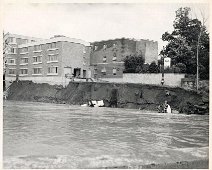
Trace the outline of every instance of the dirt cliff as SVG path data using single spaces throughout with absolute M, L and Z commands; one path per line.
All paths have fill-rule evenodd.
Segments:
M 70 82 L 68 86 L 64 88 L 62 86 L 45 84 L 36 84 L 31 81 L 21 81 L 17 82 L 13 82 L 8 93 L 8 100 L 34 101 L 43 102 L 59 103 L 76 104 L 83 104 L 88 102 L 88 100 L 104 100 L 105 105 L 109 107 L 113 106 L 123 108 L 130 108 L 152 110 L 156 111 L 159 104 L 163 104 L 166 99 L 172 108 L 181 112 L 186 112 L 186 109 L 188 109 L 188 104 L 193 106 L 196 105 L 200 106 L 201 105 L 205 107 L 204 114 L 208 111 L 208 102 L 207 97 L 203 96 L 192 91 L 185 90 L 181 88 L 176 88 L 157 86 L 152 85 L 134 84 L 103 83 L 89 82 Z

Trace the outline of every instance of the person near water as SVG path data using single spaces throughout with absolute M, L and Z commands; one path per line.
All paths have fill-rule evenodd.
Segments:
M 163 106 L 164 105 L 160 104 L 157 109 L 158 111 L 158 113 L 163 113 L 164 111 Z
M 171 108 L 169 104 L 168 104 L 166 100 L 164 103 L 164 113 L 171 113 Z

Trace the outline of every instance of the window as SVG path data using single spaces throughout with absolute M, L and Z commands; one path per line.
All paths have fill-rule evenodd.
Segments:
M 50 49 L 57 48 L 57 46 L 56 42 L 52 42 L 54 43 L 49 43 L 47 44 L 47 48 Z
M 94 75 L 98 74 L 97 73 L 97 68 L 94 68 Z
M 16 38 L 12 37 L 9 37 L 8 39 L 9 43 L 16 43 Z
M 9 43 L 13 42 L 13 37 L 9 37 L 8 40 Z
M 54 66 L 56 67 L 53 66 L 52 67 L 48 67 L 48 74 L 57 74 L 58 72 L 58 67 Z
M 13 47 L 9 48 L 9 53 L 16 54 L 17 50 L 16 48 L 11 48 Z
M 42 68 L 33 68 L 33 74 L 42 74 Z
M 106 62 L 107 58 L 105 55 L 103 58 L 103 62 Z
M 20 69 L 20 74 L 24 75 L 28 74 L 28 69 Z
M 41 63 L 42 61 L 42 56 L 36 56 L 34 57 L 33 58 L 33 62 L 36 63 Z
M 103 75 L 106 75 L 106 68 L 104 67 L 101 71 Z
M 103 49 L 106 50 L 107 46 L 108 45 L 104 44 Z
M 116 70 L 117 72 L 116 68 L 113 68 L 113 75 L 116 75 Z
M 34 51 L 40 51 L 41 49 L 41 45 L 35 45 L 34 47 Z
M 15 59 L 8 59 L 8 64 L 11 65 L 15 65 Z
M 9 74 L 14 75 L 16 70 L 17 69 L 9 69 Z
M 113 56 L 113 61 L 116 61 L 117 60 L 116 53 L 114 53 Z
M 29 63 L 28 62 L 28 58 L 21 58 L 21 64 Z
M 20 49 L 20 53 L 23 53 L 28 52 L 28 47 L 25 47 Z
M 52 54 L 48 56 L 48 61 L 58 61 L 58 54 Z
M 27 39 L 23 39 L 23 43 L 28 43 L 28 40 Z
M 86 53 L 86 50 L 84 46 L 83 49 L 83 53 Z

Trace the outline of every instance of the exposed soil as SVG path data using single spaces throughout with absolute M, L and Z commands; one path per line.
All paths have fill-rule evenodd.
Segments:
M 165 100 L 167 100 L 172 109 L 181 112 L 190 114 L 194 113 L 199 114 L 208 114 L 208 106 L 209 101 L 208 98 L 208 94 L 199 94 L 194 91 L 190 91 L 180 88 L 176 88 L 157 86 L 152 85 L 134 84 L 103 83 L 89 82 L 70 82 L 68 86 L 64 88 L 61 86 L 55 85 L 53 86 L 45 83 L 41 84 L 36 84 L 31 81 L 20 81 L 18 82 L 13 82 L 8 93 L 8 100 L 33 101 L 55 103 L 80 104 L 86 103 L 90 100 L 104 100 L 105 106 L 110 107 L 129 108 L 150 110 L 157 111 L 158 105 L 164 103 Z M 199 110 L 195 108 L 200 108 Z

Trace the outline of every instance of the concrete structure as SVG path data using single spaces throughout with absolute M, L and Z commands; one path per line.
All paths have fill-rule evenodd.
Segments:
M 97 78 L 123 77 L 124 61 L 125 57 L 131 55 L 140 55 L 144 57 L 145 61 L 145 63 L 149 63 L 149 64 L 154 61 L 157 63 L 158 55 L 158 43 L 154 41 L 146 40 L 138 40 L 125 38 L 121 38 L 121 39 L 108 40 L 97 42 L 95 42 L 91 43 L 92 47 L 91 58 L 91 65 L 94 66 L 94 73 Z
M 161 80 L 162 74 L 158 73 L 124 73 L 123 76 L 123 78 L 101 78 L 102 81 L 104 81 L 118 83 L 132 83 L 139 84 L 137 83 L 144 84 L 161 85 Z M 185 74 L 171 73 L 165 73 L 164 76 L 164 81 L 165 79 L 164 85 L 166 86 L 177 87 L 181 87 L 181 80 L 185 78 Z

